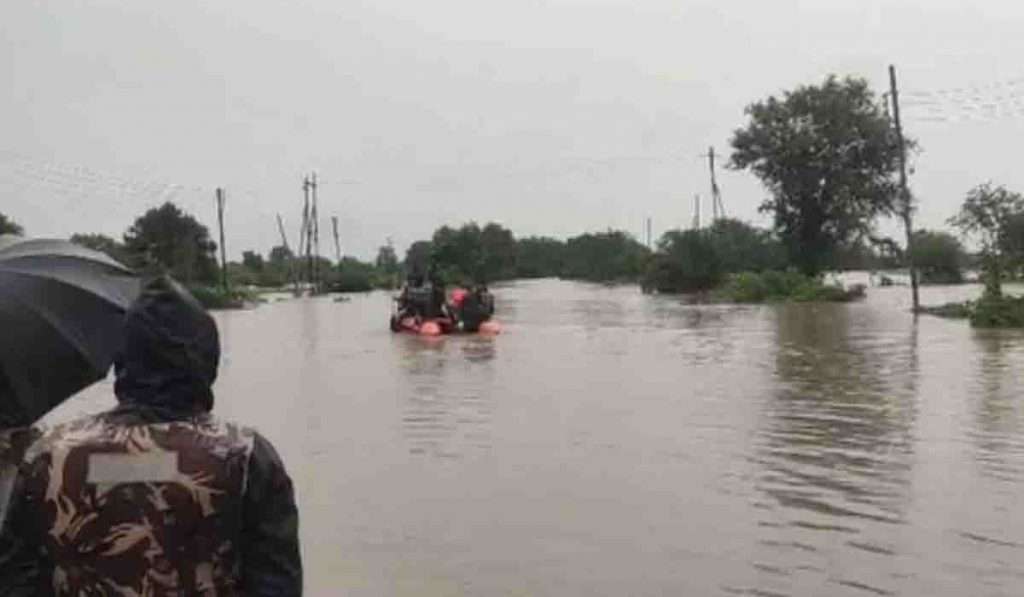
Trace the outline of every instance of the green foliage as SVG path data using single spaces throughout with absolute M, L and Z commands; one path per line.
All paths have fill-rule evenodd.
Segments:
M 960 319 L 969 319 L 971 327 L 986 328 L 1019 328 L 1024 327 L 1024 297 L 1001 296 L 985 293 L 979 300 L 959 303 L 950 303 L 933 307 L 921 307 L 918 312 L 940 317 Z
M 972 303 L 951 303 L 935 306 L 922 306 L 918 308 L 918 313 L 926 314 L 944 318 L 959 319 L 966 319 L 970 317 L 973 310 Z
M 257 273 L 262 273 L 265 265 L 263 257 L 259 253 L 252 251 L 244 251 L 242 255 L 242 265 L 246 268 Z
M 514 237 L 510 231 L 495 223 L 489 223 L 481 229 L 477 224 L 471 222 L 457 229 L 444 226 L 435 231 L 431 242 L 432 250 L 432 264 L 447 282 L 463 284 L 506 279 L 514 277 L 516 260 L 516 243 Z
M 989 182 L 978 186 L 969 191 L 958 213 L 950 219 L 949 223 L 959 229 L 965 236 L 975 238 L 981 242 L 982 266 L 984 276 L 986 297 L 999 297 L 1002 293 L 1002 283 L 1006 270 L 1022 257 L 1021 248 L 1024 244 L 1017 236 L 1017 223 L 1024 212 L 1024 197 L 1001 186 L 993 187 Z
M 739 220 L 723 218 L 715 221 L 709 229 L 710 237 L 723 272 L 728 273 L 736 273 L 746 271 L 757 272 L 784 269 L 788 266 L 784 247 L 770 232 L 757 228 Z
M 5 234 L 21 236 L 24 232 L 24 230 L 21 226 L 4 214 L 0 213 L 0 235 L 5 235 Z
M 643 283 L 645 289 L 666 293 L 683 293 L 710 290 L 721 283 L 725 273 L 723 261 L 716 246 L 713 233 L 706 230 L 668 231 L 659 242 L 658 251 L 652 259 Z
M 693 292 L 709 290 L 719 285 L 728 273 L 755 272 L 784 269 L 786 265 L 785 251 L 780 243 L 769 233 L 737 220 L 724 219 L 718 221 L 709 229 L 667 232 L 659 242 L 658 250 L 652 260 L 643 287 L 661 292 Z
M 351 257 L 344 257 L 331 273 L 331 280 L 329 284 L 329 290 L 336 292 L 366 292 L 375 289 L 375 283 L 378 278 L 377 269 L 374 264 L 366 263 Z
M 565 259 L 566 243 L 556 239 L 545 237 L 528 237 L 519 240 L 517 244 L 517 253 L 516 278 L 532 278 L 555 277 L 562 275 L 565 267 Z
M 971 305 L 970 322 L 973 327 L 988 328 L 1019 328 L 1024 327 L 1024 297 L 1013 297 L 985 294 L 980 300 Z
M 193 296 L 208 310 L 240 309 L 262 302 L 257 295 L 244 289 L 236 288 L 226 291 L 218 286 L 197 286 L 188 287 Z
M 948 233 L 924 230 L 915 232 L 911 258 L 918 269 L 921 282 L 928 284 L 951 284 L 963 282 L 962 270 L 964 258 L 964 249 L 956 237 Z
M 724 285 L 715 291 L 715 298 L 722 301 L 740 303 L 791 302 L 846 302 L 863 297 L 863 288 L 857 287 L 848 291 L 840 286 L 825 284 L 817 277 L 810 277 L 797 272 L 767 271 L 760 274 L 749 272 L 732 275 Z
M 749 169 L 761 180 L 772 196 L 761 205 L 761 211 L 773 213 L 775 229 L 786 246 L 791 262 L 805 274 L 815 275 L 828 265 L 835 250 L 851 240 L 869 233 L 874 217 L 894 212 L 897 187 L 894 178 L 898 165 L 898 153 L 889 120 L 865 80 L 853 78 L 839 79 L 831 75 L 820 86 L 803 86 L 784 94 L 781 99 L 773 96 L 748 106 L 746 113 L 750 119 L 746 127 L 735 131 L 732 141 L 732 168 Z
M 565 246 L 563 275 L 568 278 L 592 281 L 635 281 L 642 277 L 651 253 L 646 247 L 624 232 L 610 230 L 602 233 L 587 233 L 569 239 Z
M 210 238 L 208 229 L 172 203 L 168 202 L 158 208 L 151 209 L 137 219 L 124 236 L 124 242 L 131 261 L 130 266 L 145 267 L 156 265 L 168 271 L 171 275 L 187 284 L 198 282 L 213 282 L 217 277 L 218 269 L 215 257 L 216 245 Z
M 387 274 L 397 274 L 401 271 L 397 255 L 393 246 L 389 243 L 380 247 L 375 262 L 376 267 L 381 271 Z
M 70 239 L 71 242 L 105 254 L 122 264 L 127 265 L 131 262 L 131 258 L 125 245 L 110 237 L 100 234 L 75 234 Z

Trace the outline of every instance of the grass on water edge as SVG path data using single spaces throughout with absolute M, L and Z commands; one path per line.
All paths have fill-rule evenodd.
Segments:
M 954 319 L 968 319 L 972 327 L 983 328 L 1024 328 L 1024 297 L 983 295 L 979 300 L 959 303 L 952 303 L 936 306 L 919 308 L 919 313 Z

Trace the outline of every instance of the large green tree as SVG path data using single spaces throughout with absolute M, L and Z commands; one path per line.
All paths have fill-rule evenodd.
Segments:
M 783 246 L 769 231 L 755 227 L 740 220 L 725 218 L 715 221 L 708 230 L 709 239 L 715 250 L 722 271 L 726 273 L 753 272 L 785 269 L 787 265 L 785 252 Z
M 639 279 L 645 270 L 650 253 L 648 248 L 623 231 L 609 230 L 601 233 L 586 233 L 569 239 L 566 244 L 564 274 L 567 278 L 594 281 L 622 281 Z
M 655 290 L 659 292 L 692 292 L 708 290 L 719 284 L 724 278 L 724 266 L 711 231 L 707 229 L 698 230 L 674 230 L 666 232 L 658 243 L 658 250 L 651 261 L 643 283 L 644 290 Z
M 775 229 L 786 245 L 791 261 L 805 274 L 816 275 L 829 265 L 833 251 L 845 242 L 869 232 L 875 217 L 894 212 L 898 186 L 896 182 L 899 154 L 889 118 L 864 79 L 829 76 L 821 85 L 802 86 L 779 97 L 772 96 L 747 106 L 748 124 L 733 134 L 731 166 L 738 169 L 748 169 L 758 176 L 772 196 L 761 205 L 761 211 L 773 213 Z
M 375 262 L 376 267 L 382 272 L 386 274 L 391 275 L 398 273 L 400 269 L 398 258 L 395 250 L 393 246 L 390 242 L 380 247 Z
M 516 251 L 516 240 L 510 231 L 496 223 L 489 223 L 482 228 L 475 223 L 471 222 L 458 228 L 444 226 L 435 231 L 432 240 L 432 250 L 433 264 L 448 281 L 462 284 L 507 279 L 515 275 Z
M 962 269 L 965 258 L 965 252 L 960 242 L 954 235 L 939 231 L 919 230 L 914 233 L 914 239 L 911 257 L 917 267 L 923 283 L 939 284 L 958 283 L 963 280 Z
M 980 242 L 982 254 L 986 291 L 989 296 L 997 297 L 1001 295 L 1002 282 L 1007 269 L 1024 254 L 1024 241 L 1019 241 L 1015 232 L 1017 225 L 1024 217 L 1024 195 L 988 183 L 977 186 L 969 191 L 958 213 L 950 219 L 949 223 L 959 229 L 961 233 Z
M 175 277 L 187 283 L 208 283 L 216 280 L 218 268 L 215 257 L 216 245 L 210 238 L 209 230 L 192 216 L 184 212 L 170 201 L 159 207 L 151 209 L 137 219 L 124 236 L 125 245 L 129 253 L 144 266 L 157 266 L 168 271 Z
M 556 277 L 562 275 L 564 267 L 566 243 L 557 239 L 544 237 L 529 237 L 518 240 L 517 248 L 516 276 L 522 278 Z
M 0 235 L 8 234 L 13 235 L 21 235 L 25 232 L 21 226 L 4 214 L 0 213 Z

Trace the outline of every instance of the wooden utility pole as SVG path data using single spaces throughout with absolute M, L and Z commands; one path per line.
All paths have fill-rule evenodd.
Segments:
M 311 207 L 310 198 L 311 182 L 309 178 L 305 177 L 303 181 L 303 188 L 305 201 L 304 220 L 305 251 L 306 265 L 306 277 L 308 283 L 313 284 L 313 269 L 312 246 L 313 211 Z
M 648 249 L 650 249 L 652 245 L 652 220 L 649 216 L 646 220 L 646 244 Z
M 900 169 L 900 200 L 901 214 L 905 225 L 907 261 L 911 280 L 913 311 L 916 315 L 919 310 L 919 294 L 917 272 L 913 257 L 914 237 L 912 222 L 913 202 L 908 186 L 906 163 L 906 149 L 901 125 L 898 92 L 895 67 L 890 64 L 889 69 L 891 93 L 894 123 L 898 146 Z
M 316 173 L 314 172 L 311 177 L 312 204 L 311 211 L 311 230 L 313 245 L 313 265 L 312 269 L 313 283 L 313 291 L 315 294 L 321 291 L 320 253 L 319 236 L 319 226 Z
M 721 198 L 720 190 L 717 184 L 715 166 L 715 162 L 716 154 L 712 145 L 708 150 L 706 156 L 708 160 L 710 175 L 711 190 L 713 214 L 713 222 L 719 219 L 725 217 L 724 205 Z
M 299 292 L 299 283 L 295 268 L 295 257 L 292 253 L 288 243 L 281 215 L 278 212 L 277 217 L 277 221 L 282 241 L 288 260 L 288 267 L 289 277 L 292 279 L 294 287 L 294 292 L 297 296 Z
M 340 265 L 342 258 L 340 243 L 340 239 L 338 225 L 338 216 L 332 216 L 332 221 L 333 233 L 336 249 L 336 257 L 339 264 Z
M 229 287 L 228 282 L 225 241 L 224 226 L 223 218 L 225 202 L 225 193 L 224 189 L 218 187 L 215 192 L 218 212 L 219 231 L 220 243 L 221 269 L 221 278 L 222 288 L 226 293 Z
M 693 211 L 693 221 L 692 226 L 695 230 L 699 230 L 701 227 L 701 199 L 699 194 L 695 194 L 694 198 Z

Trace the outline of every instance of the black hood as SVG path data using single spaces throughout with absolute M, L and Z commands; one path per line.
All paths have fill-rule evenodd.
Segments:
M 216 379 L 220 353 L 218 332 L 214 320 L 187 290 L 166 275 L 145 283 L 141 295 L 125 315 L 123 346 L 114 363 L 116 376 L 115 391 L 119 402 L 153 408 L 171 415 L 188 415 L 211 411 L 213 404 L 212 385 Z

